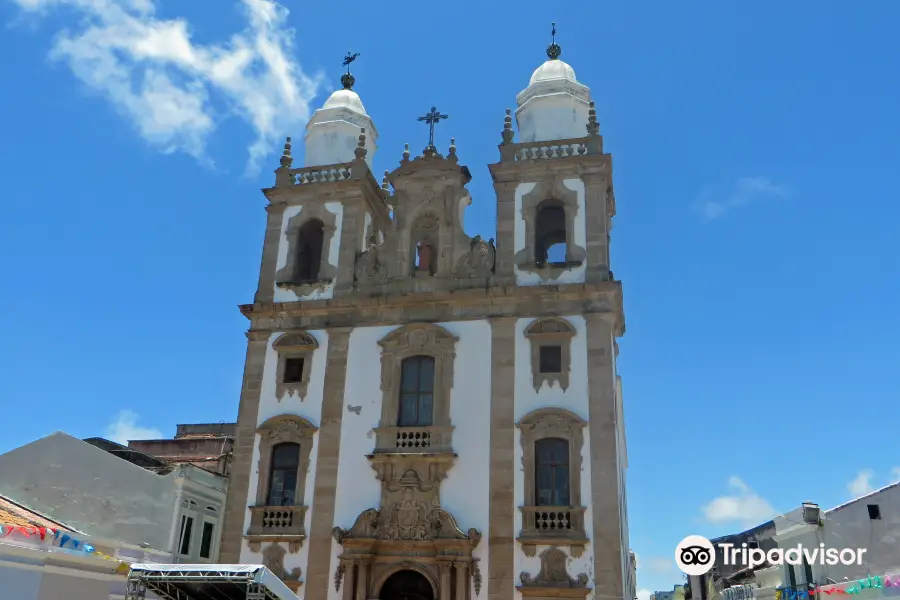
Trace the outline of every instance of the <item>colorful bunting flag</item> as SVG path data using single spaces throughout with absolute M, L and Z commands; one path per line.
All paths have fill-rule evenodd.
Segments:
M 810 584 L 808 590 L 793 590 L 789 588 L 776 588 L 775 600 L 804 600 L 815 594 L 859 595 L 864 589 L 871 589 L 887 587 L 900 587 L 900 574 L 870 577 L 845 584 L 835 584 L 820 586 Z M 839 587 L 844 585 L 848 587 Z
M 53 544 L 59 539 L 58 547 L 66 548 L 67 544 L 74 550 L 81 550 L 85 553 L 105 560 L 117 562 L 116 573 L 124 575 L 130 571 L 130 564 L 99 551 L 93 546 L 58 530 L 54 528 L 0 524 L 0 538 L 9 536 L 14 532 L 28 538 L 34 535 L 38 535 L 41 541 L 47 541 L 49 532 L 52 536 L 49 541 Z

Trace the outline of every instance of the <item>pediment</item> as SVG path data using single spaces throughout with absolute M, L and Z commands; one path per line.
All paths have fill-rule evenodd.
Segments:
M 397 328 L 378 342 L 383 348 L 407 347 L 413 350 L 424 350 L 428 348 L 452 348 L 459 339 L 442 327 L 429 323 L 413 323 Z

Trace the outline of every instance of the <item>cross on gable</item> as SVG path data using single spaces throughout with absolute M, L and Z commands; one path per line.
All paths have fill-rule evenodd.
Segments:
M 429 143 L 428 148 L 434 148 L 434 125 L 441 120 L 447 119 L 450 117 L 445 114 L 440 114 L 437 110 L 435 106 L 432 106 L 430 112 L 423 116 L 417 118 L 418 122 L 426 122 L 429 126 Z

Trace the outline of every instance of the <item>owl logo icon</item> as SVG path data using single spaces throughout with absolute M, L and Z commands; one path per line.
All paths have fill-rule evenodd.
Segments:
M 697 576 L 702 575 L 710 571 L 714 565 L 715 561 L 715 550 L 713 545 L 707 538 L 697 535 L 692 535 L 685 538 L 676 546 L 675 555 L 676 563 L 681 571 L 689 575 L 693 575 Z

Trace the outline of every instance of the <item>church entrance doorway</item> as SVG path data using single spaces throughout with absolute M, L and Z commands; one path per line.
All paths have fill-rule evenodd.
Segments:
M 432 585 L 426 577 L 416 571 L 410 570 L 400 570 L 389 577 L 382 586 L 379 596 L 380 600 L 435 600 Z

